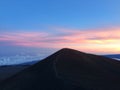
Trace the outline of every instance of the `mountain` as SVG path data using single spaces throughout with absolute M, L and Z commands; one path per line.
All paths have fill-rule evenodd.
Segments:
M 4 66 L 0 66 L 0 82 L 1 82 L 6 79 L 10 77 L 23 70 L 26 68 L 27 68 L 31 65 L 8 65 Z
M 113 54 L 109 55 L 103 55 L 106 57 L 115 59 L 120 61 L 120 54 Z
M 65 48 L 63 49 L 62 49 L 48 57 L 34 65 L 29 67 L 30 68 L 25 69 L 13 76 L 6 80 L 1 83 L 0 84 L 0 90 L 120 90 L 120 62 L 106 57 L 85 53 L 75 50 Z

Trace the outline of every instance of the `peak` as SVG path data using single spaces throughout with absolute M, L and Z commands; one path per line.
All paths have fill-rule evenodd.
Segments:
M 62 48 L 62 49 L 58 51 L 76 51 L 78 50 L 67 48 Z
M 63 48 L 60 50 L 72 50 L 74 49 L 67 48 Z
M 75 53 L 82 54 L 87 54 L 85 53 L 74 49 L 68 48 L 63 48 L 61 49 L 57 52 L 63 54 L 68 53 L 69 55 L 73 54 L 74 56 Z

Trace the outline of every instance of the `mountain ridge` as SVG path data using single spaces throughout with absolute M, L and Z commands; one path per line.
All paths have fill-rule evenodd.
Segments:
M 48 89 L 57 90 L 107 90 L 120 90 L 119 84 L 120 76 L 119 78 L 120 72 L 119 67 L 120 69 L 120 62 L 113 59 L 109 59 L 109 58 L 91 54 L 85 53 L 71 49 L 65 48 L 63 49 L 62 49 L 48 57 L 34 65 L 18 73 L 14 76 L 8 79 L 2 83 L 0 85 L 0 90 L 44 90 L 50 90 Z

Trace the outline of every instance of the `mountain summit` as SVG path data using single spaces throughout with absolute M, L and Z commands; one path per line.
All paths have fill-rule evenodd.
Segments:
M 41 61 L 34 65 L 20 72 L 8 79 L 4 81 L 0 84 L 0 90 L 120 90 L 120 62 L 115 60 L 111 59 L 101 56 L 85 53 L 76 50 L 65 48 L 63 49 L 62 49 L 50 56 Z

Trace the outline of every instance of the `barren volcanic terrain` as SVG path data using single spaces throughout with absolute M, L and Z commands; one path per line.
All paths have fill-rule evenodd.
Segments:
M 0 90 L 120 90 L 120 62 L 106 57 L 90 54 L 81 52 L 76 50 L 64 48 L 65 49 L 62 49 L 50 56 L 39 62 L 38 63 L 31 66 L 30 67 L 23 70 L 15 75 L 0 83 Z

